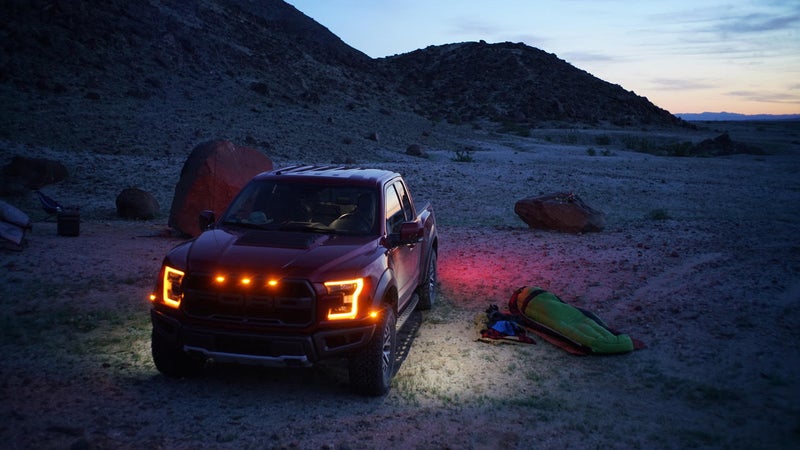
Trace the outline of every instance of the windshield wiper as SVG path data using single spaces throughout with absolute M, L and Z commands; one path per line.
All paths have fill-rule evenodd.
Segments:
M 221 222 L 221 225 L 226 226 L 231 226 L 243 228 L 253 229 L 264 230 L 275 227 L 275 225 L 271 223 L 260 224 L 245 222 L 238 220 L 228 220 Z

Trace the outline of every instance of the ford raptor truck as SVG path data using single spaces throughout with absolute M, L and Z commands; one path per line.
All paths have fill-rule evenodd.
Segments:
M 395 369 L 398 330 L 415 309 L 429 310 L 436 300 L 438 236 L 432 206 L 416 207 L 403 177 L 391 171 L 324 166 L 295 166 L 260 174 L 245 185 L 218 219 L 208 210 L 200 214 L 202 234 L 173 248 L 163 260 L 155 291 L 151 294 L 152 356 L 157 370 L 170 377 L 184 377 L 199 373 L 208 361 L 280 367 L 307 367 L 324 358 L 347 357 L 350 385 L 358 392 L 368 395 L 382 395 L 388 392 Z

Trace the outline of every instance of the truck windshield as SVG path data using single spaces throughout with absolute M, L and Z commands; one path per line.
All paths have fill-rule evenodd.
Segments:
M 376 217 L 377 196 L 375 190 L 367 187 L 334 186 L 283 181 L 268 180 L 250 182 L 233 201 L 221 219 L 222 224 L 235 224 L 253 228 L 340 233 L 349 234 L 369 234 L 378 232 Z

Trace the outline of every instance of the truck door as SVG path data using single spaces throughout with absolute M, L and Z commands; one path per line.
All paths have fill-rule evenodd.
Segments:
M 388 250 L 388 260 L 389 268 L 393 270 L 397 281 L 399 310 L 403 308 L 415 290 L 420 271 L 420 255 L 422 250 L 420 245 L 414 243 L 410 244 L 400 244 Z M 410 199 L 402 182 L 398 180 L 386 187 L 385 196 L 385 212 L 387 233 L 399 233 L 401 224 L 415 219 Z

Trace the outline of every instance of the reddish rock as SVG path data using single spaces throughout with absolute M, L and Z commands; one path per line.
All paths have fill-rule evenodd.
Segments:
M 203 143 L 194 148 L 184 164 L 179 181 L 175 188 L 175 193 L 170 211 L 169 226 L 184 234 L 196 236 L 201 232 L 198 221 L 199 213 L 204 210 L 212 210 L 217 217 L 221 214 L 235 195 L 249 180 L 259 173 L 273 169 L 273 163 L 267 156 L 252 148 L 237 146 L 228 141 L 219 140 Z
M 538 197 L 531 197 L 519 200 L 515 204 L 515 213 L 531 228 L 548 229 L 573 233 L 597 231 L 601 231 L 605 225 L 604 213 L 590 207 L 574 194 L 570 193 L 554 193 Z

